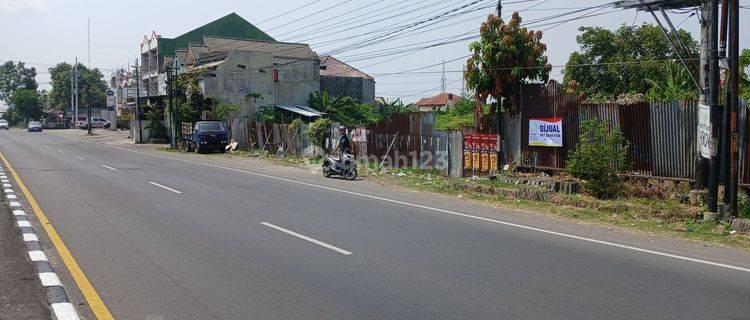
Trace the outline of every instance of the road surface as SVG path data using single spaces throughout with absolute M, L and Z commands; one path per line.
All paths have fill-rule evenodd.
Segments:
M 599 227 L 579 225 L 541 216 L 512 213 L 447 197 L 379 188 L 368 181 L 347 182 L 314 176 L 297 169 L 235 169 L 211 162 L 205 164 L 134 152 L 97 143 L 88 143 L 51 132 L 33 133 L 15 130 L 0 132 L 0 151 L 18 172 L 115 318 L 122 319 L 651 319 L 750 319 L 750 254 L 665 240 L 657 247 L 646 237 L 603 230 Z M 90 311 L 80 308 L 85 317 L 93 319 Z M 75 290 L 75 283 L 66 283 L 69 290 Z

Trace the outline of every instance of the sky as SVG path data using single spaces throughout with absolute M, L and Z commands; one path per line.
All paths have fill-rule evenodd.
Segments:
M 319 54 L 332 53 L 336 57 L 374 76 L 376 80 L 376 95 L 412 102 L 441 92 L 442 61 L 445 60 L 447 91 L 460 94 L 462 88 L 461 73 L 470 40 L 465 38 L 477 35 L 480 24 L 493 11 L 496 0 L 316 0 L 237 1 L 223 0 L 201 1 L 188 0 L 174 1 L 133 0 L 129 1 L 89 0 L 0 0 L 0 30 L 6 41 L 0 48 L 0 61 L 19 60 L 37 68 L 40 88 L 50 88 L 48 68 L 62 61 L 72 62 L 77 56 L 80 62 L 88 65 L 87 21 L 90 21 L 90 65 L 99 68 L 106 74 L 133 63 L 143 36 L 155 31 L 165 37 L 175 37 L 234 11 L 278 40 L 307 43 Z M 623 24 L 655 23 L 650 13 L 615 9 L 605 0 L 504 0 L 504 17 L 517 10 L 532 29 L 544 30 L 543 42 L 547 43 L 549 60 L 554 67 L 564 65 L 571 52 L 579 49 L 575 39 L 580 26 L 594 26 L 615 29 Z M 699 26 L 697 15 L 669 13 L 672 22 L 698 38 Z M 445 13 L 456 14 L 452 19 L 429 25 L 419 22 Z M 741 9 L 741 30 L 750 30 L 750 9 Z M 750 47 L 750 34 L 740 34 L 740 48 Z M 360 48 L 350 48 L 346 46 L 363 40 L 376 41 Z M 562 80 L 561 68 L 553 67 L 551 78 Z M 405 51 L 446 41 L 455 43 L 417 50 Z M 419 70 L 419 74 L 393 74 L 426 66 L 433 66 Z M 393 35 L 400 35 L 393 40 L 388 35 L 410 24 L 416 25 Z M 750 0 L 739 0 L 744 8 L 750 7 Z M 387 56 L 383 53 L 398 53 Z M 603 7 L 587 9 L 599 5 Z

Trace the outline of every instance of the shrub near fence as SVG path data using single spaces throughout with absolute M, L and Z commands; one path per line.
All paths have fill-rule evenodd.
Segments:
M 579 122 L 598 118 L 613 126 L 619 126 L 630 144 L 628 159 L 631 165 L 630 173 L 639 175 L 690 180 L 696 179 L 696 164 L 699 156 L 697 146 L 697 117 L 698 103 L 694 101 L 659 102 L 651 103 L 646 102 L 627 105 L 613 103 L 591 104 L 580 104 L 575 95 L 561 92 L 557 86 L 529 85 L 524 87 L 521 102 L 521 114 L 516 117 L 504 116 L 504 131 L 506 143 L 506 162 L 552 169 L 564 169 L 568 153 L 578 142 Z M 528 145 L 528 120 L 532 118 L 549 118 L 552 117 L 563 118 L 563 148 L 532 147 Z M 750 184 L 750 152 L 747 139 L 740 142 L 740 183 Z M 739 116 L 739 125 L 743 138 L 750 130 L 750 121 L 747 121 L 747 103 L 743 101 Z

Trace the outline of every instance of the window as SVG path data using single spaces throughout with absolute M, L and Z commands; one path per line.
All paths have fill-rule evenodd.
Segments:
M 198 128 L 196 128 L 200 131 L 223 131 L 224 127 L 222 123 L 200 123 L 202 124 L 198 124 Z

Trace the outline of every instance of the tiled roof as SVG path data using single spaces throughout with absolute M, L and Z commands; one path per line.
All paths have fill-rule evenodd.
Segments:
M 187 51 L 186 49 L 180 49 L 176 50 L 176 56 L 178 64 L 183 65 L 185 62 Z
M 321 56 L 321 65 L 320 76 L 332 76 L 349 77 L 353 77 L 364 78 L 368 80 L 374 80 L 374 78 L 367 74 L 331 56 Z
M 270 53 L 277 57 L 282 57 L 298 59 L 313 59 L 317 58 L 317 54 L 306 44 L 276 42 L 219 37 L 209 36 L 204 36 L 204 45 L 212 52 L 237 50 L 241 50 L 257 52 Z
M 461 97 L 457 95 L 450 93 L 442 93 L 433 97 L 420 99 L 416 104 L 418 106 L 443 106 L 448 105 L 448 101 L 452 99 L 452 100 L 457 101 L 461 99 Z
M 208 48 L 202 45 L 198 45 L 196 44 L 190 43 L 187 50 L 186 49 L 185 63 L 186 65 L 190 65 L 194 64 L 196 60 L 200 57 L 201 54 L 204 54 L 209 52 Z

